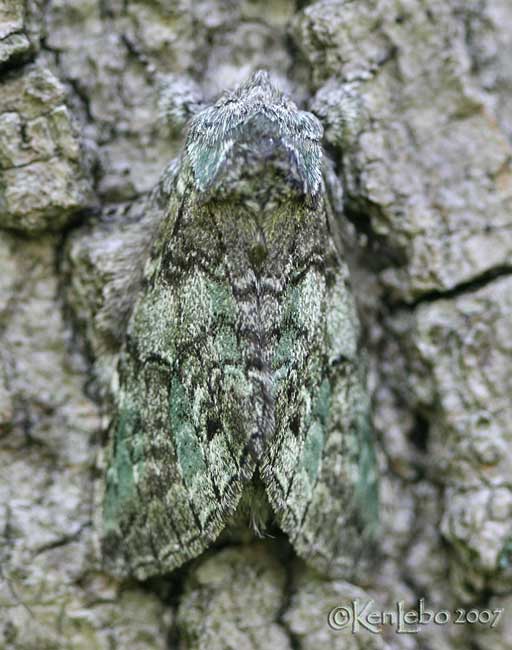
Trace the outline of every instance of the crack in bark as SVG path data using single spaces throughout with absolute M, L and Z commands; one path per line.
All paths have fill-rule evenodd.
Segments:
M 460 296 L 473 293 L 487 286 L 496 280 L 512 275 L 512 265 L 505 264 L 489 269 L 480 275 L 459 284 L 452 288 L 444 290 L 433 290 L 423 294 L 411 302 L 405 301 L 401 301 L 391 302 L 391 313 L 400 309 L 414 310 L 419 306 L 441 300 L 456 298 Z
M 92 521 L 88 521 L 82 524 L 81 524 L 77 531 L 73 533 L 58 538 L 41 545 L 34 550 L 34 556 L 37 556 L 50 550 L 56 549 L 78 540 L 81 535 L 85 529 L 92 527 Z

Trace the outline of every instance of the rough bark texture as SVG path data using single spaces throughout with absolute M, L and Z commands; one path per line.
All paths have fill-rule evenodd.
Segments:
M 512 607 L 512 169 L 512 69 L 510 65 L 512 6 L 508 0 L 328 0 L 312 3 L 202 0 L 167 3 L 156 0 L 0 0 L 0 257 L 0 648 L 17 649 L 309 648 L 512 648 L 512 624 L 506 615 L 494 629 L 476 625 L 426 625 L 418 635 L 396 634 L 386 626 L 380 635 L 331 631 L 327 625 L 328 610 L 353 599 L 374 598 L 379 608 L 390 609 L 397 599 L 412 607 L 424 596 L 430 608 Z M 281 86 L 321 118 L 326 129 L 326 144 L 344 188 L 345 210 L 358 237 L 349 257 L 372 360 L 371 381 L 381 469 L 382 532 L 380 572 L 365 586 L 325 581 L 294 558 L 284 538 L 216 548 L 175 576 L 145 583 L 118 582 L 101 572 L 93 539 L 95 459 L 102 432 L 101 413 L 88 388 L 92 364 L 97 377 L 108 376 L 111 333 L 94 316 L 108 298 L 109 247 L 119 247 L 148 190 L 182 143 L 183 127 L 195 105 L 242 80 L 256 67 L 266 67 Z

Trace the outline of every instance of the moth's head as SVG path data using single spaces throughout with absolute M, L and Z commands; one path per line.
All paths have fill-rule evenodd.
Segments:
M 323 133 L 322 125 L 312 113 L 298 110 L 295 104 L 280 92 L 271 82 L 266 71 L 258 71 L 234 91 L 225 93 L 215 104 L 196 115 L 191 122 L 186 145 L 186 152 L 190 161 L 196 187 L 200 192 L 217 195 L 241 194 L 266 200 L 265 197 L 276 198 L 276 194 L 291 194 L 296 197 L 315 198 L 321 190 L 322 180 L 321 170 L 322 158 L 321 140 Z

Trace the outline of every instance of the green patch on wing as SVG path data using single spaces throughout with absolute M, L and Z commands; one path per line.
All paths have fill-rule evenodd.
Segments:
M 113 461 L 107 473 L 107 482 L 104 507 L 104 517 L 106 530 L 115 527 L 115 523 L 123 509 L 123 504 L 131 498 L 135 491 L 135 472 L 141 472 L 143 461 L 143 442 L 140 436 L 136 436 L 139 419 L 138 414 L 132 410 L 121 410 L 114 436 Z
M 304 444 L 303 455 L 303 465 L 311 485 L 313 485 L 319 471 L 320 464 L 324 443 L 324 432 L 323 428 L 319 422 L 314 422 L 308 430 Z
M 294 351 L 297 345 L 297 336 L 296 329 L 299 317 L 300 303 L 301 296 L 299 287 L 294 286 L 286 290 L 283 301 L 283 312 L 281 324 L 281 335 L 278 343 L 276 347 L 272 363 L 273 368 L 277 370 L 282 367 L 292 365 L 294 360 Z
M 372 430 L 368 411 L 360 409 L 356 419 L 356 430 L 355 434 L 360 442 L 359 459 L 359 476 L 358 481 L 355 487 L 355 497 L 359 505 L 362 520 L 365 522 L 365 530 L 370 538 L 374 538 L 377 532 L 379 523 L 379 508 L 377 466 L 373 442 Z
M 324 380 L 319 389 L 314 409 L 314 418 L 313 422 L 309 428 L 305 439 L 303 453 L 303 464 L 311 484 L 313 485 L 318 475 L 325 441 L 325 430 L 331 394 L 331 389 L 328 381 Z
M 205 473 L 206 469 L 201 445 L 192 421 L 192 408 L 189 399 L 183 386 L 177 377 L 174 377 L 171 384 L 170 397 L 170 415 L 171 429 L 174 434 L 178 460 L 186 487 L 191 487 L 199 475 Z

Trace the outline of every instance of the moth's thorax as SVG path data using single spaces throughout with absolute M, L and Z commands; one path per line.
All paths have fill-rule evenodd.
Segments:
M 255 214 L 279 210 L 280 206 L 292 202 L 305 202 L 311 205 L 317 202 L 321 190 L 320 186 L 314 193 L 310 192 L 307 177 L 297 158 L 283 138 L 278 126 L 262 113 L 258 113 L 244 124 L 218 172 L 214 186 L 206 193 L 212 199 L 237 203 Z
M 234 92 L 227 93 L 213 106 L 198 114 L 191 123 L 186 145 L 186 154 L 190 162 L 196 187 L 200 192 L 230 195 L 237 192 L 247 196 L 255 191 L 268 192 L 280 183 L 282 189 L 311 200 L 320 193 L 322 156 L 321 141 L 323 130 L 315 116 L 300 109 L 272 85 L 266 73 L 257 72 Z

